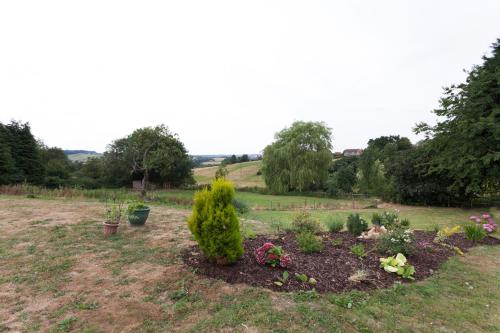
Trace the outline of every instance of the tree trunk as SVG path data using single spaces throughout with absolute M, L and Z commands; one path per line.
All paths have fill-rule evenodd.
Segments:
M 149 177 L 149 174 L 147 169 L 145 169 L 141 184 L 141 195 L 142 199 L 144 199 L 146 195 L 147 190 L 147 186 Z

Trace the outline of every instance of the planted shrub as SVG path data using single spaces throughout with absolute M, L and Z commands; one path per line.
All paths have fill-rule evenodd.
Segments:
M 482 240 L 482 239 L 486 237 L 487 233 L 481 224 L 467 224 L 464 228 L 465 237 L 469 240 L 473 241 L 475 243 Z
M 312 218 L 311 214 L 306 211 L 302 211 L 297 213 L 294 218 L 292 224 L 293 230 L 298 233 L 311 233 L 315 234 L 321 232 L 321 226 L 320 222 L 316 219 Z
M 413 251 L 415 238 L 414 239 L 413 231 L 409 229 L 399 228 L 391 230 L 387 233 L 382 235 L 379 239 L 377 246 L 379 251 L 387 254 L 394 255 L 398 253 L 402 253 L 406 255 L 410 254 Z
M 213 181 L 211 190 L 205 189 L 195 194 L 193 210 L 192 214 L 188 220 L 188 226 L 195 239 L 198 243 L 201 250 L 209 260 L 222 264 L 227 264 L 236 262 L 243 254 L 242 238 L 240 231 L 238 218 L 233 203 L 235 192 L 233 185 L 222 177 Z
M 351 252 L 356 255 L 359 259 L 361 259 L 366 256 L 365 248 L 364 248 L 363 244 L 356 244 L 351 247 Z
M 360 234 L 368 229 L 368 224 L 365 220 L 361 218 L 359 214 L 355 213 L 356 214 L 351 214 L 348 216 L 347 223 L 347 228 L 350 233 L 356 236 L 362 235 Z
M 410 225 L 410 221 L 408 219 L 404 219 L 400 220 L 399 217 L 398 211 L 390 212 L 385 211 L 383 214 L 374 213 L 371 220 L 372 224 L 379 227 L 384 226 L 388 230 L 402 226 L 408 227 Z
M 310 232 L 304 232 L 296 235 L 296 238 L 298 246 L 301 251 L 305 253 L 311 253 L 320 252 L 324 247 L 323 243 L 321 238 L 318 237 L 314 234 Z
M 342 230 L 344 225 L 344 223 L 339 217 L 335 216 L 331 216 L 324 222 L 327 228 L 330 232 L 338 232 Z
M 233 201 L 233 205 L 238 213 L 242 215 L 246 213 L 250 210 L 248 206 L 245 202 L 235 199 Z
M 263 265 L 267 264 L 273 267 L 279 266 L 285 268 L 289 266 L 291 262 L 291 259 L 289 255 L 285 254 L 281 246 L 277 246 L 269 242 L 254 250 L 254 255 L 256 259 L 259 264 Z

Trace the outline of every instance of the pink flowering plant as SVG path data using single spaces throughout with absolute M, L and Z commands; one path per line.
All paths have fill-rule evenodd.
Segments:
M 487 232 L 490 233 L 494 232 L 497 228 L 497 225 L 494 221 L 490 213 L 484 213 L 476 217 L 475 215 L 469 217 L 470 220 L 482 225 L 483 229 Z
M 283 249 L 279 246 L 275 246 L 273 243 L 267 242 L 260 247 L 254 250 L 254 254 L 256 259 L 259 264 L 264 265 L 269 265 L 273 267 L 279 266 L 285 268 L 289 266 L 291 262 L 290 256 L 284 253 Z

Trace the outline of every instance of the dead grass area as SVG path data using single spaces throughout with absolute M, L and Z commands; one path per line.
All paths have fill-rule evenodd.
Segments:
M 215 293 L 212 287 L 213 281 L 198 281 L 196 291 L 191 290 L 192 282 L 200 280 L 182 265 L 177 257 L 182 248 L 193 244 L 185 225 L 188 212 L 155 206 L 145 227 L 132 227 L 125 223 L 120 226 L 118 235 L 106 239 L 102 234 L 101 225 L 104 205 L 90 202 L 2 199 L 0 203 L 0 227 L 2 231 L 0 238 L 0 331 L 69 331 L 80 330 L 110 332 L 127 332 L 148 330 L 148 325 L 173 331 L 184 331 L 186 327 L 178 323 L 172 325 L 172 319 L 180 309 L 176 301 L 196 293 L 198 302 L 207 299 L 214 301 L 223 294 L 233 292 L 239 287 L 226 285 Z
M 462 258 L 454 257 L 434 276 L 423 282 L 395 286 L 389 289 L 345 294 L 319 294 L 309 291 L 282 293 L 240 284 L 232 284 L 199 276 L 182 263 L 182 252 L 194 244 L 186 225 L 187 211 L 154 206 L 148 221 L 144 227 L 131 227 L 125 222 L 120 227 L 117 235 L 105 238 L 102 232 L 104 204 L 73 200 L 46 200 L 0 197 L 0 332 L 277 332 L 385 332 L 389 331 L 448 332 L 465 330 L 469 332 L 499 332 L 500 325 L 499 247 L 478 247 Z M 270 224 L 249 218 L 243 221 L 243 226 L 251 228 L 258 233 L 266 233 Z

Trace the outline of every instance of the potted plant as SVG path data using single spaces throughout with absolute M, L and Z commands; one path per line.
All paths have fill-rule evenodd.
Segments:
M 106 213 L 106 220 L 104 223 L 104 233 L 106 236 L 116 234 L 117 230 L 118 227 L 121 220 L 122 214 L 123 209 L 122 204 L 115 204 L 107 208 Z
M 149 215 L 150 209 L 149 207 L 140 202 L 134 202 L 130 204 L 129 203 L 127 210 L 128 216 L 128 220 L 131 225 L 144 225 Z

